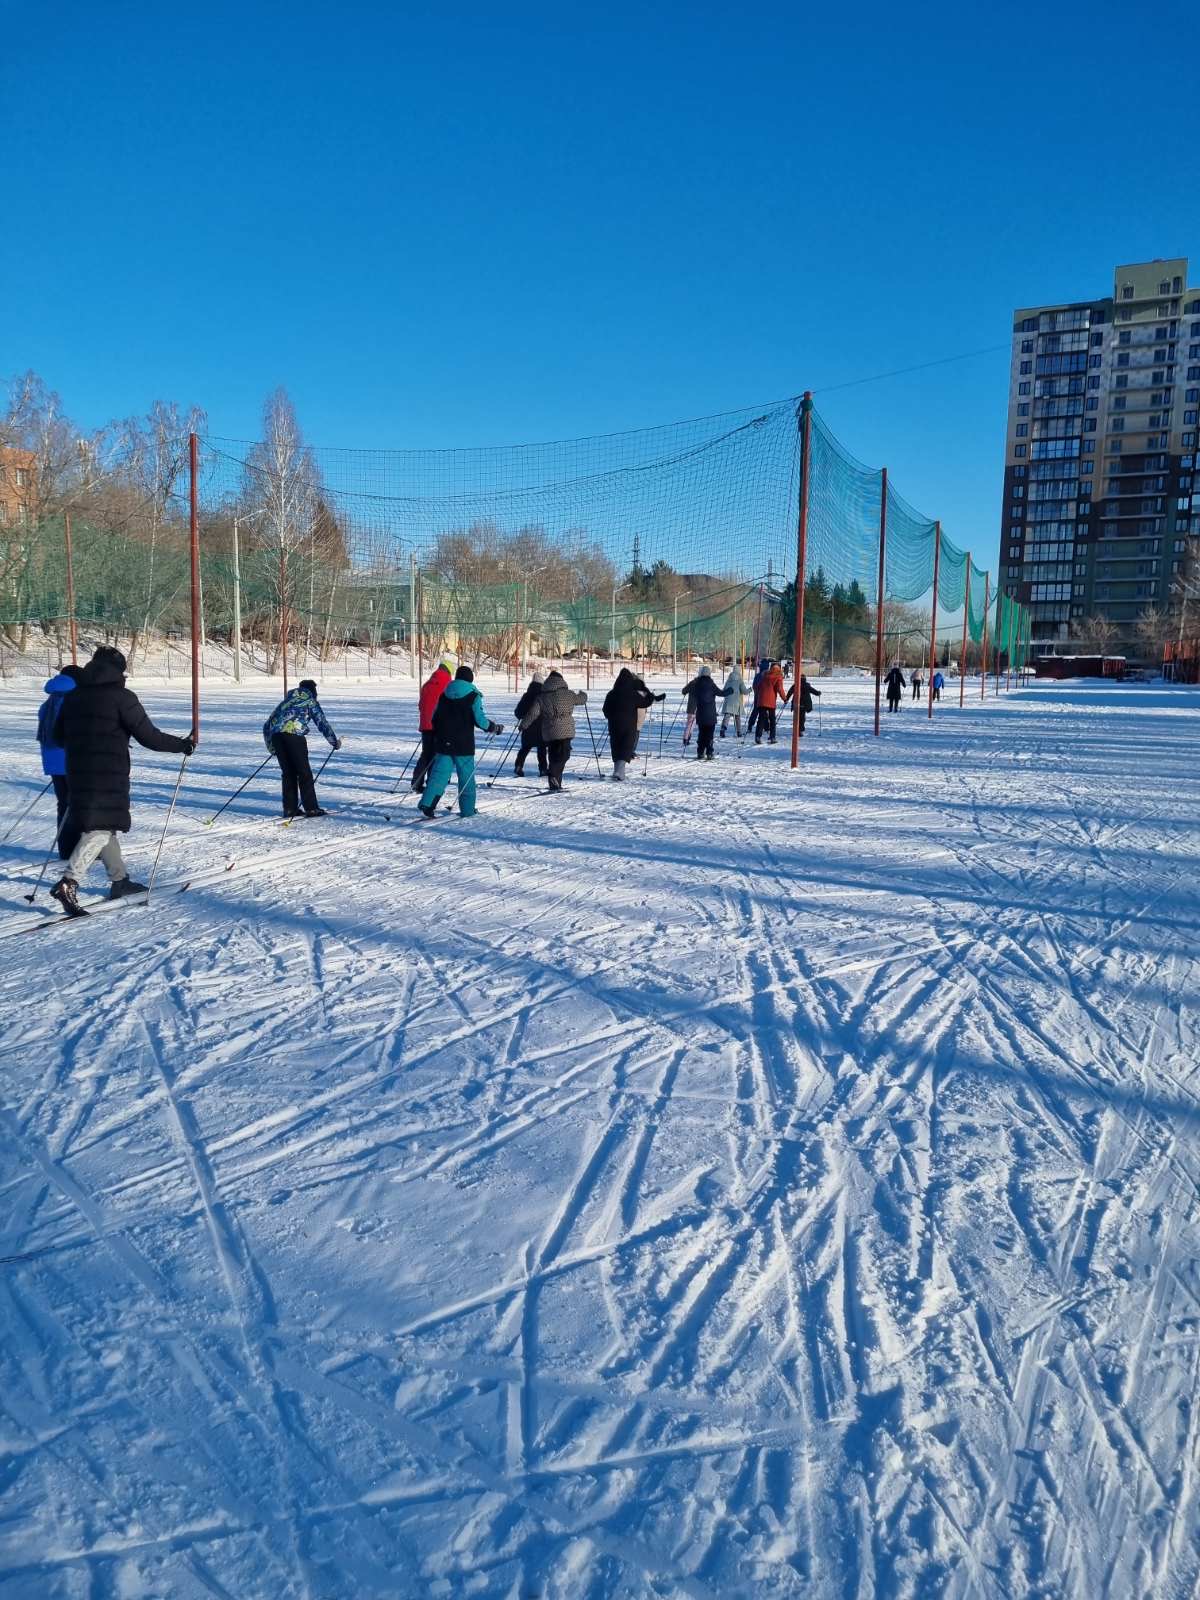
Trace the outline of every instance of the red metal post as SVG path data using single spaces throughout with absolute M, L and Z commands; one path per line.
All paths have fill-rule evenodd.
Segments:
M 888 469 L 884 466 L 881 470 L 881 495 L 879 540 L 877 602 L 877 630 L 875 676 L 874 731 L 876 736 L 880 736 L 881 687 L 884 662 L 884 614 L 885 560 L 888 482 Z
M 941 525 L 939 520 L 935 525 L 935 539 L 933 585 L 931 616 L 931 644 L 928 695 L 928 718 L 933 719 L 933 677 L 937 667 L 937 647 L 936 638 L 938 587 L 940 570 L 940 551 Z
M 985 698 L 988 661 L 988 623 L 990 607 L 990 571 L 985 574 L 985 595 L 983 619 L 983 633 L 981 645 L 981 699 Z
M 964 615 L 962 643 L 959 666 L 960 686 L 960 708 L 963 707 L 965 696 L 965 672 L 970 604 L 971 555 L 969 550 L 966 559 L 966 582 L 964 602 Z
M 190 473 L 189 516 L 191 649 L 191 703 L 192 717 L 191 738 L 198 743 L 200 735 L 200 579 L 198 513 L 198 436 L 192 432 L 189 436 L 189 465 Z
M 804 655 L 804 619 L 810 479 L 812 399 L 811 391 L 805 391 L 800 408 L 800 438 L 801 462 L 797 538 L 797 565 L 795 587 L 795 618 L 791 766 L 794 771 L 798 766 L 799 752 L 800 696 Z
M 67 597 L 72 664 L 77 664 L 77 629 L 73 565 L 73 554 L 70 512 L 65 512 L 64 517 L 66 575 Z

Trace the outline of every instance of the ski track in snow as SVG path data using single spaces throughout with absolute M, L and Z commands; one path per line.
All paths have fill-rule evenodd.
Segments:
M 0 942 L 0 1596 L 34 1600 L 477 1595 L 509 1600 L 663 1596 L 947 1600 L 1185 1600 L 1200 1587 L 1200 1053 L 1195 1025 L 1200 693 L 1049 685 L 926 717 L 910 705 L 872 739 L 867 684 L 834 679 L 791 776 L 785 749 L 719 743 L 712 766 L 657 755 L 622 788 L 599 782 L 584 721 L 562 800 L 505 775 L 480 794 L 480 816 L 423 827 L 389 786 L 415 739 L 415 696 L 399 683 L 328 688 L 327 710 L 347 742 L 320 785 L 340 818 L 278 830 L 269 770 L 210 828 L 203 822 L 261 757 L 262 694 L 208 687 L 204 733 L 167 842 L 162 877 L 193 885 L 153 906 Z M 5 814 L 37 791 L 32 693 L 0 693 Z M 133 869 L 147 868 L 175 775 L 170 761 L 135 750 Z M 0 870 L 0 936 L 41 860 L 47 802 L 8 843 Z M 145 702 L 166 727 L 185 721 L 182 693 L 148 687 Z M 491 713 L 511 721 L 512 693 L 484 684 Z M 505 740 L 480 756 L 485 781 Z

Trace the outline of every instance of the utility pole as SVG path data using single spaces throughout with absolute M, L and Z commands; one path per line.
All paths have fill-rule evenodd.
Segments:
M 239 537 L 240 514 L 234 516 L 232 546 L 234 619 L 233 628 L 233 669 L 235 682 L 241 682 L 241 646 L 240 554 Z
M 410 608 L 409 615 L 409 632 L 410 676 L 415 679 L 419 676 L 419 670 L 417 650 L 417 560 L 415 550 L 410 552 L 409 593 Z

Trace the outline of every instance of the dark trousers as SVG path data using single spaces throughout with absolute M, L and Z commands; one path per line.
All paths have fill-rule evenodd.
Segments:
M 770 742 L 774 742 L 776 738 L 777 712 L 775 708 L 761 707 L 757 709 L 757 721 L 755 731 L 755 744 L 760 743 L 764 732 L 768 733 Z
M 411 789 L 418 793 L 423 792 L 436 752 L 434 746 L 434 735 L 432 731 L 420 731 L 421 752 L 416 762 L 411 779 Z
M 544 776 L 548 774 L 547 748 L 544 742 L 540 740 L 535 728 L 522 731 L 520 749 L 514 767 L 517 776 L 523 775 L 525 764 L 530 751 L 536 749 L 538 772 Z
M 933 699 L 936 701 L 940 701 L 942 693 L 941 688 L 935 686 L 933 690 Z
M 66 776 L 54 774 L 51 779 L 56 799 L 57 815 L 57 853 L 63 861 L 70 857 L 81 836 L 80 831 L 68 817 L 69 802 Z
M 921 695 L 921 686 L 919 682 L 914 682 L 912 685 L 912 699 L 915 701 L 919 700 Z
M 894 696 L 889 694 L 888 699 L 888 709 L 890 713 L 894 713 L 898 712 L 900 704 L 900 695 L 898 691 Z
M 635 724 L 634 728 L 615 731 L 610 728 L 610 746 L 614 763 L 619 761 L 630 762 L 635 759 L 639 738 L 639 731 Z
M 715 723 L 698 723 L 697 759 L 714 756 L 714 743 Z
M 272 747 L 280 766 L 282 779 L 282 804 L 285 813 L 295 813 L 301 809 L 307 812 L 315 811 L 318 807 L 314 781 L 310 765 L 306 738 L 302 735 L 278 732 L 272 737 Z
M 571 756 L 572 744 L 570 739 L 549 741 L 546 747 L 547 752 L 549 788 L 557 790 L 561 789 L 564 770 Z

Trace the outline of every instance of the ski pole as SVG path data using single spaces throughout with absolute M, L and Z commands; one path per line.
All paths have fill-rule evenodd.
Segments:
M 521 732 L 520 725 L 517 721 L 512 735 L 506 746 L 499 764 L 495 772 L 484 786 L 489 789 L 493 786 L 507 762 L 508 757 L 514 747 Z
M 173 813 L 189 756 L 184 755 L 182 761 L 165 822 L 160 838 L 147 889 L 147 901 L 153 888 L 158 868 L 160 858 L 168 827 Z
M 598 777 L 603 778 L 603 774 L 590 713 L 590 710 L 585 701 L 584 708 L 587 721 L 597 767 Z
M 668 738 L 672 734 L 680 713 L 683 708 L 682 697 L 680 703 L 678 704 L 670 722 L 665 731 Z M 661 759 L 663 752 L 663 730 L 660 723 L 660 734 L 659 755 Z
M 336 746 L 331 746 L 322 763 L 314 776 L 314 786 L 317 779 L 319 779 L 332 755 L 335 751 Z
M 30 814 L 36 805 L 51 788 L 53 780 L 51 778 L 21 813 L 8 829 L 0 843 L 6 842 L 11 835 L 25 818 Z
M 273 758 L 273 753 L 267 756 L 264 760 L 255 770 L 226 801 L 213 816 L 206 820 L 203 825 L 210 826 L 249 785 Z
M 391 791 L 393 793 L 398 792 L 418 752 L 422 746 L 422 742 L 420 738 L 410 754 L 397 780 Z
M 30 904 L 34 903 L 50 861 L 58 849 L 63 828 L 66 824 L 68 812 L 58 827 L 52 844 L 44 859 L 32 892 L 22 897 Z

